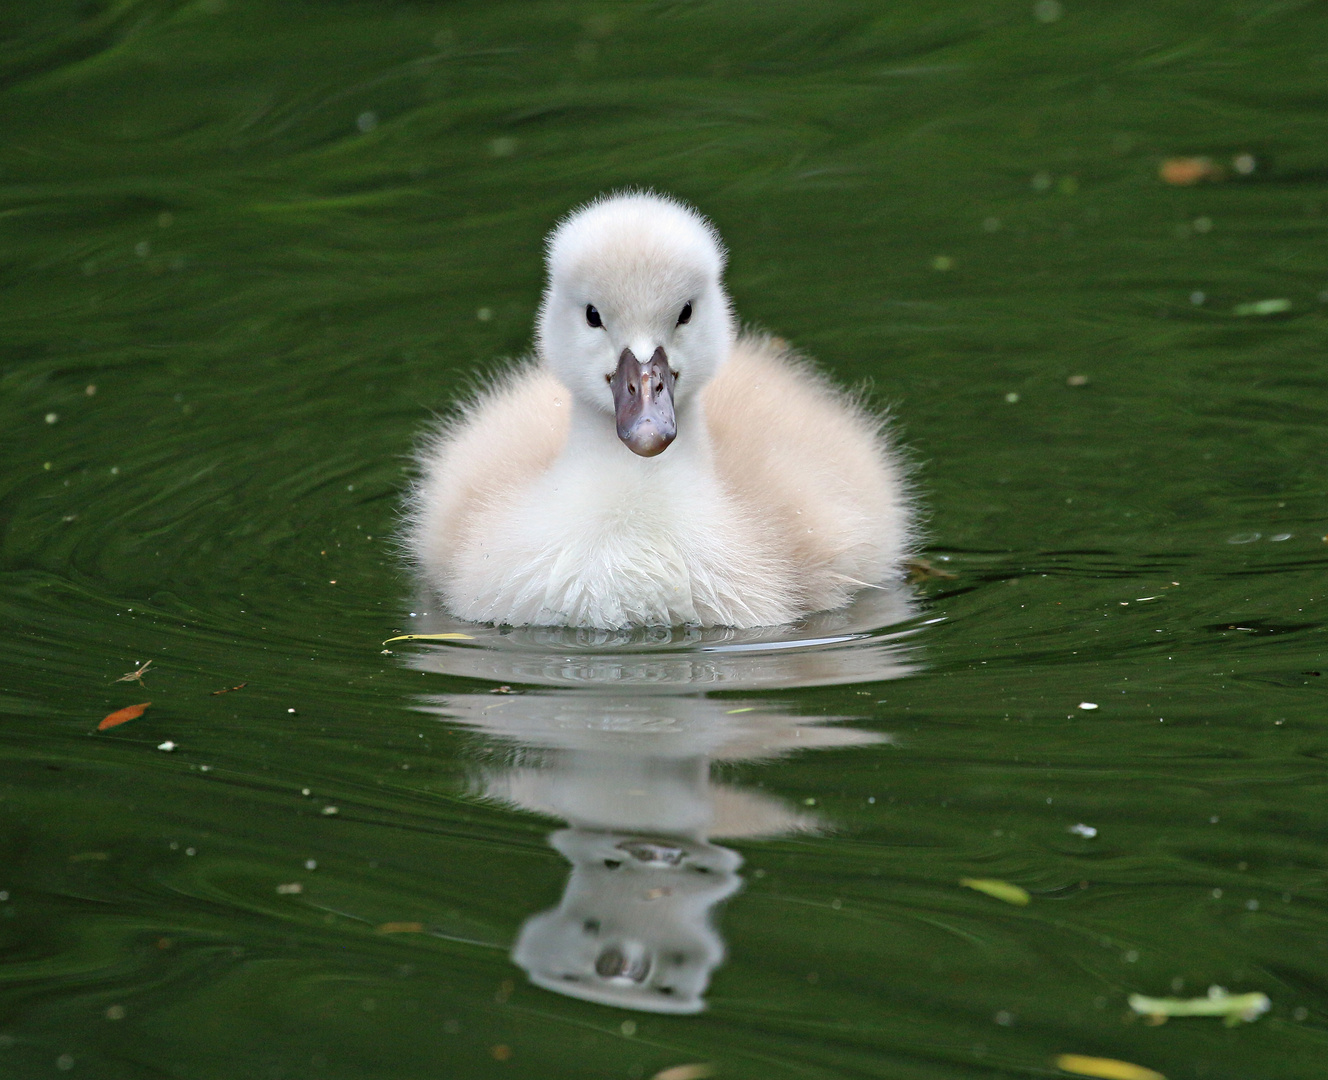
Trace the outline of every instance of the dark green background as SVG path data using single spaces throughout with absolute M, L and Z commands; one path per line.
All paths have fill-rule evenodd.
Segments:
M 1046 1076 L 1059 1052 L 1106 1055 L 1199 1080 L 1328 1077 L 1328 731 L 1324 626 L 1328 477 L 1328 8 L 1318 2 L 1066 3 L 1052 22 L 1020 2 L 355 3 L 306 0 L 12 0 L 0 10 L 0 673 L 0 1075 L 153 1078 L 645 1077 L 678 1062 L 713 1061 L 730 1078 Z M 731 246 L 730 286 L 741 318 L 784 336 L 892 409 L 916 463 L 931 549 L 959 578 L 927 582 L 913 678 L 872 686 L 761 694 L 792 715 L 834 714 L 898 742 L 727 767 L 727 781 L 821 809 L 835 831 L 744 845 L 746 887 L 721 914 L 730 954 L 700 1018 L 635 1017 L 530 988 L 505 953 L 523 918 L 557 901 L 567 867 L 544 839 L 556 823 L 476 800 L 465 779 L 492 746 L 412 709 L 419 693 L 485 692 L 486 684 L 411 671 L 378 644 L 405 621 L 410 587 L 390 543 L 414 440 L 480 373 L 529 346 L 544 235 L 559 215 L 604 189 L 647 184 L 695 202 Z M 1128 993 L 1166 994 L 1173 981 L 1268 992 L 1272 1013 L 1239 1029 L 1197 1019 L 1150 1027 L 1125 1017 Z M 1159 162 L 1185 153 L 1212 156 L 1229 178 L 1186 189 L 1161 183 Z M 956 886 L 960 876 L 1005 877 L 1035 893 L 1022 910 Z M 151 699 L 146 716 L 103 736 L 89 732 L 110 709 Z M 448 936 L 375 935 L 378 922 L 415 918 Z M 1237 316 L 1237 304 L 1288 299 L 1285 315 Z M 111 680 L 151 657 L 146 690 Z M 1244 152 L 1259 164 L 1247 178 L 1229 167 Z

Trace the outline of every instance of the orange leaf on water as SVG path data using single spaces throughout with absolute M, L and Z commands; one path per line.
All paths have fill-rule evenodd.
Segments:
M 1225 171 L 1208 157 L 1175 157 L 1164 160 L 1159 168 L 1159 176 L 1166 183 L 1173 186 L 1191 186 L 1204 181 L 1219 181 L 1225 178 Z
M 98 725 L 97 730 L 101 731 L 111 728 L 140 717 L 152 702 L 145 702 L 120 709 L 107 715 Z

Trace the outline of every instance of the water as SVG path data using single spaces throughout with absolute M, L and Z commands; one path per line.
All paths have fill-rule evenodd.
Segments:
M 0 138 L 3 737 L 0 872 L 0 1075 L 150 1078 L 642 1077 L 695 1062 L 726 1078 L 1048 1076 L 1064 1052 L 1118 1058 L 1179 1078 L 1314 1077 L 1328 1073 L 1328 856 L 1324 629 L 1328 126 L 1324 11 L 1316 5 L 851 4 L 426 4 L 123 0 L 117 3 L 13 3 L 0 14 Z M 444 626 L 402 572 L 391 541 L 413 440 L 481 372 L 525 348 L 540 285 L 539 241 L 558 216 L 601 189 L 650 184 L 695 201 L 731 246 L 730 285 L 741 316 L 786 337 L 893 410 L 917 467 L 935 576 L 866 608 L 766 640 L 682 633 L 668 641 L 480 631 L 468 642 L 382 643 Z M 553 963 L 602 964 L 628 997 L 643 954 L 584 950 L 576 923 L 638 918 L 642 902 L 660 905 L 632 926 L 683 957 L 649 1012 L 580 1000 Z M 1202 996 L 1212 984 L 1270 995 L 1272 1011 L 1250 1024 L 1132 1018 L 1128 994 Z M 1163 159 L 1206 155 L 1225 178 L 1180 188 L 1158 179 Z M 960 878 L 998 878 L 1029 890 L 1022 908 L 960 886 Z M 97 735 L 103 715 L 149 700 L 143 717 Z M 142 685 L 114 680 L 151 659 Z

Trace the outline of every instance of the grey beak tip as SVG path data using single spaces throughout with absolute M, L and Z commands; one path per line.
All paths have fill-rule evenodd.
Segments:
M 618 436 L 628 448 L 640 456 L 652 458 L 667 448 L 676 436 L 676 420 L 672 396 L 674 378 L 663 349 L 659 346 L 647 362 L 639 362 L 630 349 L 623 349 L 616 372 L 609 380 L 614 399 Z

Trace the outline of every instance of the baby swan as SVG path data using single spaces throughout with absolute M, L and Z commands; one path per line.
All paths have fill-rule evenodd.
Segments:
M 911 539 L 911 514 L 899 465 L 883 437 L 882 423 L 772 338 L 738 334 L 722 280 L 726 255 L 713 225 L 680 201 L 644 192 L 601 197 L 562 220 L 547 241 L 548 279 L 536 324 L 536 360 L 515 368 L 465 404 L 424 449 L 409 511 L 407 545 L 420 571 L 455 616 L 483 623 L 613 628 L 688 624 L 747 628 L 784 624 L 812 612 L 840 607 L 860 588 L 898 576 Z

